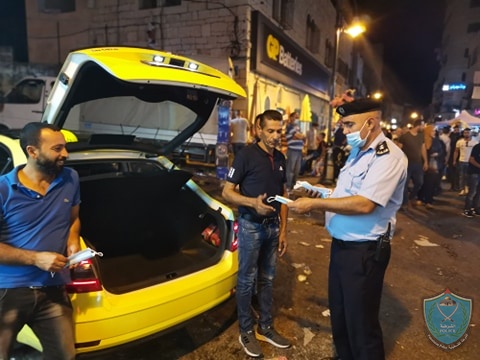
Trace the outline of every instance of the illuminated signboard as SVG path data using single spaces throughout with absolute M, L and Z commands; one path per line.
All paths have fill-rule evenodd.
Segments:
M 328 91 L 330 77 L 330 73 L 321 63 L 294 41 L 290 38 L 279 28 L 270 22 L 267 18 L 257 11 L 252 13 L 252 56 L 250 64 L 250 69 L 269 78 L 302 90 L 306 92 L 320 97 L 325 95 Z
M 466 85 L 462 83 L 454 83 L 450 84 L 444 84 L 442 87 L 442 91 L 462 91 L 466 90 Z

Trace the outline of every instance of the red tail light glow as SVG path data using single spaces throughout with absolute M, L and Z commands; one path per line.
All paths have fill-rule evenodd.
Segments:
M 93 267 L 92 260 L 88 259 L 80 262 L 74 268 L 70 270 L 71 282 L 66 285 L 67 292 L 72 293 L 82 293 L 100 291 L 102 290 L 101 282 L 100 281 L 95 274 Z
M 236 251 L 238 248 L 238 222 L 236 221 L 234 221 L 233 226 L 233 231 L 234 235 L 233 240 L 230 247 L 230 251 Z

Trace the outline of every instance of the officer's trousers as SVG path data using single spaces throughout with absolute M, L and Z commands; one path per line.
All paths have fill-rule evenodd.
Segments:
M 333 338 L 337 354 L 342 360 L 383 360 L 385 356 L 381 329 L 379 321 L 379 311 L 384 275 L 390 256 L 390 251 L 378 261 L 374 259 L 377 243 L 376 241 L 354 242 L 343 241 L 334 239 L 332 242 L 329 272 L 329 304 Z

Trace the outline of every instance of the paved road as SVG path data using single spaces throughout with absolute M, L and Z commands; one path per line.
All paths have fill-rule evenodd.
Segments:
M 480 241 L 479 237 L 480 217 L 468 219 L 461 215 L 464 198 L 445 190 L 436 200 L 434 210 L 429 210 L 421 206 L 408 213 L 399 212 L 398 217 L 398 226 L 392 246 L 392 257 L 386 276 L 381 311 L 381 318 L 388 360 L 418 359 L 473 360 L 480 359 L 480 338 L 478 327 L 480 317 L 475 303 L 480 293 Z M 289 218 L 289 252 L 279 262 L 275 292 L 276 328 L 294 341 L 294 347 L 287 350 L 277 350 L 268 345 L 263 346 L 266 359 L 278 359 L 280 355 L 292 359 L 317 360 L 332 354 L 329 318 L 321 314 L 328 310 L 326 287 L 330 239 L 323 225 L 323 213 L 315 212 L 308 216 L 291 214 Z M 129 349 L 116 352 L 110 356 L 100 356 L 93 359 L 132 359 L 145 360 L 176 359 L 188 360 L 199 359 L 247 359 L 238 343 L 238 326 L 235 313 L 235 301 L 229 301 L 220 307 L 199 317 L 182 329 L 160 336 Z M 423 310 L 423 300 L 443 292 L 447 288 L 464 297 L 474 298 L 474 308 L 468 340 L 461 346 L 449 353 L 439 349 L 426 338 Z M 213 196 L 218 197 L 220 193 L 219 182 L 207 176 L 196 177 Z M 299 282 L 298 277 L 303 271 L 304 266 L 308 266 L 312 272 L 306 282 Z

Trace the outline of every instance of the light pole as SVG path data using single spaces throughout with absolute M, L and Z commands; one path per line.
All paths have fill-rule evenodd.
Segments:
M 331 102 L 335 96 L 335 88 L 337 73 L 337 66 L 339 54 L 339 50 L 340 38 L 342 32 L 349 34 L 353 38 L 354 38 L 361 34 L 366 30 L 364 25 L 359 22 L 358 18 L 355 18 L 350 26 L 344 29 L 343 22 L 341 12 L 337 7 L 336 10 L 335 37 L 333 52 L 334 56 L 333 59 L 332 70 L 330 78 L 329 87 L 329 97 Z M 329 106 L 329 117 L 327 123 L 327 140 L 331 140 L 333 119 L 333 106 Z
M 332 72 L 330 77 L 329 90 L 329 96 L 331 102 L 334 99 L 335 95 L 335 90 L 336 78 L 339 47 L 340 36 L 342 31 L 342 23 L 341 14 L 338 8 L 336 11 L 335 36 L 333 52 L 334 55 L 332 67 Z M 331 139 L 332 135 L 333 111 L 333 107 L 331 104 L 329 107 L 329 117 L 327 123 L 327 143 L 329 143 Z

